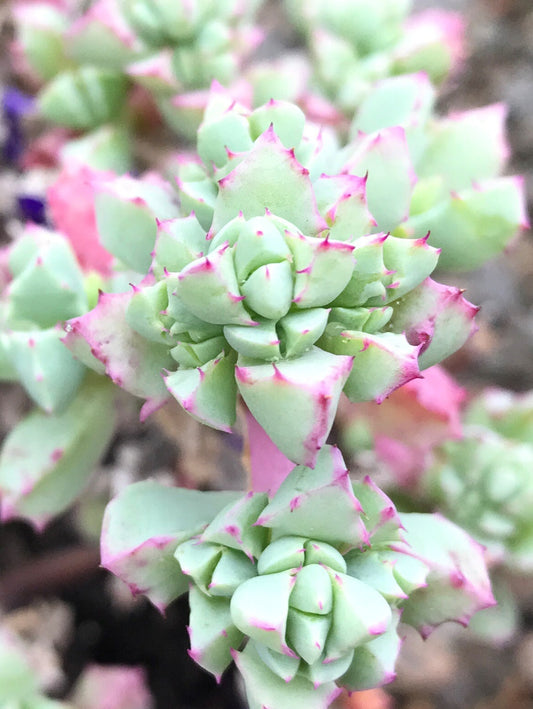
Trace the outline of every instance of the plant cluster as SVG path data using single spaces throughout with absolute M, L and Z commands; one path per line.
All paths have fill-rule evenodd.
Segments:
M 476 308 L 454 287 L 433 279 L 437 267 L 468 271 L 500 253 L 526 223 L 522 179 L 502 175 L 508 155 L 501 104 L 440 117 L 435 110 L 436 86 L 458 62 L 461 24 L 456 16 L 428 15 L 407 20 L 408 2 L 288 2 L 288 16 L 301 20 L 312 54 L 306 89 L 279 96 L 287 65 L 249 66 L 247 86 L 237 71 L 259 35 L 252 25 L 257 3 L 103 0 L 86 4 L 57 1 L 15 5 L 19 66 L 43 84 L 37 104 L 41 116 L 78 131 L 97 130 L 70 143 L 62 158 L 69 163 L 47 195 L 54 229 L 30 224 L 0 255 L 0 378 L 20 382 L 36 408 L 9 433 L 0 453 L 1 519 L 24 518 L 40 529 L 77 499 L 113 437 L 118 388 L 144 400 L 139 413 L 143 421 L 173 398 L 197 421 L 227 433 L 245 418 L 252 468 L 248 493 L 173 489 L 149 480 L 130 486 L 107 506 L 102 533 L 102 564 L 162 610 L 180 594 L 189 591 L 191 656 L 218 679 L 233 658 L 243 676 L 250 708 L 328 707 L 343 687 L 353 692 L 391 682 L 400 645 L 399 619 L 426 634 L 446 619 L 466 623 L 475 612 L 494 603 L 482 548 L 458 524 L 492 550 L 512 547 L 520 561 L 530 557 L 529 487 L 524 473 L 532 456 L 526 441 L 509 443 L 515 423 L 526 438 L 532 431 L 510 410 L 496 420 L 487 407 L 474 406 L 468 416 L 478 427 L 433 453 L 445 436 L 438 427 L 420 445 L 406 477 L 411 481 L 428 465 L 427 488 L 453 522 L 433 513 L 399 512 L 372 480 L 351 478 L 338 448 L 327 444 L 344 393 L 351 402 L 382 402 L 382 412 L 426 372 L 462 346 L 475 329 Z M 183 136 L 194 134 L 195 143 L 168 159 L 166 173 L 123 174 L 131 164 L 133 95 L 139 87 Z M 377 416 L 358 423 L 352 440 L 372 442 Z M 334 124 L 321 121 L 329 100 Z M 393 440 L 386 414 L 381 436 Z

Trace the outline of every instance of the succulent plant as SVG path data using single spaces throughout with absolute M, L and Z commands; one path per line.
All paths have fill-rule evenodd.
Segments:
M 516 397 L 516 404 L 512 405 L 513 394 L 492 392 L 473 400 L 464 417 L 464 432 L 461 440 L 445 442 L 436 452 L 436 461 L 421 480 L 422 492 L 435 502 L 442 510 L 487 547 L 493 562 L 523 572 L 530 572 L 533 568 L 533 529 L 530 512 L 533 492 L 529 471 L 533 462 L 533 447 L 530 435 L 533 410 L 530 397 Z M 496 406 L 496 413 L 489 408 L 492 400 Z M 503 403 L 502 407 L 498 412 L 498 398 Z
M 399 617 L 426 633 L 445 620 L 454 619 L 466 623 L 473 612 L 493 603 L 480 548 L 456 526 L 432 515 L 405 515 L 400 518 L 390 500 L 368 479 L 352 482 L 338 449 L 327 445 L 321 449 L 315 469 L 297 465 L 270 500 L 265 493 L 250 493 L 228 504 L 198 528 L 190 513 L 189 496 L 202 493 L 165 488 L 149 482 L 133 485 L 108 506 L 101 549 L 105 566 L 160 605 L 163 598 L 168 602 L 187 587 L 181 579 L 189 579 L 191 657 L 218 678 L 233 658 L 244 678 L 250 709 L 265 706 L 280 709 L 290 702 L 298 706 L 328 707 L 342 686 L 354 691 L 391 682 L 401 641 L 396 631 Z M 153 576 L 165 556 L 165 575 Z M 171 548 L 175 548 L 174 570 L 170 564 Z M 148 503 L 141 510 L 135 502 L 142 498 Z M 123 553 L 116 556 L 118 536 Z M 168 500 L 163 507 L 155 505 L 156 500 Z M 150 500 L 142 495 L 150 487 Z M 175 586 L 169 594 L 169 584 L 173 578 Z
M 61 341 L 64 320 L 88 311 L 96 300 L 98 288 L 106 283 L 112 288 L 113 280 L 110 276 L 110 254 L 98 243 L 90 182 L 96 177 L 87 169 L 65 175 L 51 190 L 53 210 L 68 236 L 30 224 L 11 245 L 3 249 L 0 310 L 0 379 L 19 382 L 37 406 L 8 433 L 0 453 L 0 483 L 1 517 L 4 521 L 14 517 L 25 518 L 40 530 L 52 518 L 67 508 L 81 492 L 94 468 L 105 452 L 113 434 L 115 418 L 113 386 L 108 380 L 91 372 L 66 349 Z M 75 185 L 77 199 L 68 198 L 69 189 Z
M 388 76 L 425 70 L 434 83 L 440 83 L 456 68 L 463 55 L 464 20 L 458 13 L 436 10 L 424 11 L 408 17 L 412 4 L 409 0 L 342 0 L 332 3 L 325 0 L 286 0 L 285 6 L 293 23 L 304 35 L 312 58 L 313 70 L 311 84 L 350 116 L 365 96 L 374 82 Z
M 174 99 L 199 89 L 207 88 L 213 79 L 228 83 L 234 79 L 244 57 L 260 41 L 261 33 L 251 24 L 259 2 L 216 2 L 205 0 L 191 4 L 187 2 L 154 2 L 150 0 L 93 0 L 88 3 L 59 3 L 43 0 L 37 3 L 20 3 L 14 7 L 16 69 L 36 84 L 44 84 L 39 96 L 39 112 L 49 121 L 79 131 L 94 131 L 95 141 L 103 129 L 111 130 L 110 124 L 123 124 L 134 111 L 132 95 L 145 92 L 180 133 L 194 135 L 197 127 L 194 116 L 190 126 L 190 111 L 181 109 Z M 116 135 L 104 165 L 102 151 L 97 165 L 95 156 L 85 151 L 85 160 L 94 167 L 105 167 L 128 162 L 130 148 L 127 138 Z
M 330 176 L 322 173 L 323 160 L 343 160 L 323 136 L 306 123 L 298 107 L 275 101 L 248 113 L 235 104 L 227 111 L 227 96 L 216 89 L 197 138 L 200 157 L 217 165 L 214 179 L 199 165 L 200 180 L 178 178 L 182 209 L 200 204 L 205 208 L 197 220 L 195 214 L 159 222 L 157 238 L 153 248 L 154 221 L 145 227 L 135 218 L 140 207 L 121 185 L 128 177 L 109 185 L 96 208 L 101 239 L 111 251 L 142 272 L 154 248 L 151 272 L 131 293 L 103 294 L 93 311 L 68 322 L 65 344 L 90 366 L 95 356 L 118 385 L 147 399 L 143 417 L 172 395 L 195 417 L 213 427 L 228 430 L 234 425 L 238 392 L 258 422 L 289 459 L 312 466 L 330 430 L 341 391 L 356 401 L 385 398 L 392 390 L 419 375 L 419 367 L 427 367 L 454 351 L 470 335 L 475 308 L 455 289 L 435 283 L 428 277 L 437 265 L 438 252 L 421 239 L 400 239 L 384 233 L 389 223 L 400 220 L 407 209 L 412 185 L 402 129 L 393 129 L 363 137 L 341 172 Z M 126 222 L 135 236 L 130 242 L 121 241 Z M 394 188 L 394 198 L 378 199 Z

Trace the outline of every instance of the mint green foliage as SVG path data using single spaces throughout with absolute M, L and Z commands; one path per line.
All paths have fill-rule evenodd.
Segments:
M 4 364 L 0 373 L 3 379 L 18 379 L 34 402 L 47 412 L 59 412 L 65 409 L 75 394 L 86 370 L 65 348 L 61 342 L 62 330 L 57 324 L 90 309 L 84 285 L 84 276 L 66 239 L 59 234 L 37 227 L 29 227 L 19 239 L 10 247 L 8 257 L 9 282 L 4 289 L 0 306 L 1 328 L 0 340 L 1 360 Z
M 67 10 L 38 4 L 14 12 L 17 46 L 22 62 L 20 67 L 45 84 L 39 96 L 39 110 L 44 117 L 54 123 L 78 130 L 91 131 L 105 125 L 129 122 L 129 94 L 134 85 L 146 88 L 173 126 L 181 133 L 191 131 L 187 124 L 187 112 L 174 105 L 174 96 L 205 88 L 215 79 L 227 84 L 235 79 L 244 57 L 260 40 L 260 32 L 251 24 L 260 1 L 242 3 L 238 0 L 223 2 L 204 0 L 190 3 L 185 0 L 133 0 L 92 0 L 88 3 L 72 3 Z M 124 135 L 108 152 L 105 168 L 118 163 L 128 165 L 131 147 Z M 84 161 L 94 167 L 101 167 L 102 153 L 96 161 L 90 150 L 84 150 Z M 197 122 L 192 128 L 191 137 L 196 132 Z
M 81 492 L 94 468 L 105 452 L 114 432 L 115 415 L 113 403 L 113 388 L 110 382 L 95 375 L 90 375 L 65 410 L 55 416 L 36 409 L 16 425 L 5 439 L 0 454 L 0 493 L 1 515 L 3 521 L 14 517 L 26 519 L 41 530 L 49 520 L 64 511 Z
M 439 17 L 431 18 L 425 28 L 419 28 L 416 23 L 407 19 L 413 3 L 409 0 L 340 0 L 332 3 L 327 0 L 286 0 L 285 4 L 289 17 L 295 26 L 304 36 L 312 59 L 313 70 L 311 86 L 327 97 L 349 117 L 375 81 L 391 75 L 422 71 L 427 72 L 433 82 L 439 83 L 446 78 L 457 62 L 463 33 L 462 21 L 453 13 L 442 13 Z
M 502 177 L 509 151 L 505 135 L 506 110 L 502 103 L 438 118 L 433 113 L 436 94 L 428 79 L 422 73 L 387 79 L 376 85 L 361 104 L 352 122 L 351 133 L 355 139 L 360 131 L 369 132 L 399 126 L 405 129 L 414 170 L 418 178 L 411 200 L 408 220 L 392 230 L 395 235 L 419 239 L 429 233 L 429 243 L 442 249 L 439 266 L 460 271 L 475 268 L 500 253 L 527 222 L 522 180 L 517 177 Z
M 533 404 L 531 395 L 514 395 L 506 391 L 490 390 L 473 400 L 465 414 L 465 428 L 462 440 L 447 442 L 437 450 L 436 462 L 422 480 L 422 491 L 438 504 L 442 510 L 488 548 L 492 562 L 520 572 L 530 572 L 533 568 L 533 526 L 531 518 L 531 506 L 533 502 L 533 485 L 531 479 L 531 470 L 533 463 Z
M 30 665 L 23 652 L 9 636 L 1 634 L 0 639 L 0 705 L 6 709 L 72 709 L 71 705 L 58 701 L 47 699 L 40 691 L 35 671 Z
M 104 518 L 101 541 L 102 564 L 125 581 L 134 595 L 142 593 L 148 596 L 154 605 L 162 610 L 173 600 L 188 589 L 188 581 L 174 561 L 173 554 L 178 544 L 201 532 L 219 510 L 238 497 L 238 493 L 226 492 L 216 492 L 202 493 L 198 491 L 164 487 L 150 479 L 130 486 L 109 504 Z
M 229 431 L 235 420 L 238 393 L 274 442 L 291 460 L 312 466 L 330 430 L 341 390 L 355 401 L 384 398 L 390 391 L 418 375 L 418 355 L 426 367 L 457 349 L 470 334 L 475 310 L 455 289 L 436 284 L 428 278 L 437 264 L 438 252 L 421 239 L 396 238 L 382 233 L 407 216 L 414 177 L 401 127 L 357 138 L 349 147 L 338 151 L 333 137 L 317 132 L 295 105 L 274 101 L 251 112 L 232 102 L 223 90 L 215 88 L 198 135 L 198 149 L 203 162 L 178 162 L 178 194 L 186 210 L 199 208 L 199 215 L 164 220 L 159 226 L 150 274 L 130 296 L 106 296 L 89 315 L 70 321 L 66 344 L 75 352 L 88 345 L 115 381 L 134 393 L 161 402 L 156 369 L 145 392 L 139 386 L 139 377 L 130 377 L 128 362 L 141 360 L 141 339 L 145 372 L 149 350 L 168 371 L 164 378 L 167 389 L 195 418 L 216 428 Z M 104 242 L 118 257 L 127 252 L 130 264 L 145 262 L 153 237 L 153 223 L 144 227 L 133 211 L 140 209 L 118 182 L 110 184 L 96 206 Z M 130 231 L 136 238 L 129 242 L 117 240 Z M 125 306 L 125 322 L 115 320 Z M 324 174 L 332 166 L 338 173 Z
M 328 707 L 340 687 L 356 690 L 377 686 L 392 680 L 400 642 L 397 630 L 399 615 L 425 633 L 445 620 L 454 619 L 464 622 L 477 610 L 493 603 L 480 547 L 447 520 L 429 515 L 406 515 L 400 520 L 391 501 L 368 478 L 362 482 L 351 481 L 339 451 L 327 445 L 321 449 L 315 469 L 297 465 L 270 500 L 264 493 L 250 493 L 210 511 L 193 497 L 204 497 L 207 506 L 216 494 L 165 488 L 150 481 L 132 486 L 108 506 L 102 545 L 104 565 L 164 607 L 189 581 L 191 657 L 218 678 L 234 658 L 243 675 L 250 707 L 282 708 L 290 705 Z M 137 588 L 142 575 L 144 588 Z M 170 594 L 168 584 L 176 584 Z
M 3 380 L 18 381 L 36 405 L 35 409 L 14 427 L 4 441 L 0 454 L 0 502 L 2 519 L 24 518 L 41 530 L 50 519 L 64 511 L 81 492 L 95 466 L 105 453 L 114 430 L 114 394 L 112 384 L 104 378 L 89 374 L 85 366 L 69 352 L 62 342 L 64 320 L 88 311 L 93 297 L 94 277 L 85 277 L 67 239 L 58 233 L 30 225 L 17 240 L 2 253 L 6 264 L 6 278 L 0 300 L 0 375 Z

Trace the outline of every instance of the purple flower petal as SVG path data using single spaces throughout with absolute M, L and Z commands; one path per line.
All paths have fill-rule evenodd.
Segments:
M 30 221 L 36 224 L 42 225 L 46 225 L 45 203 L 44 199 L 40 197 L 29 195 L 19 195 L 17 199 L 19 210 L 23 219 Z

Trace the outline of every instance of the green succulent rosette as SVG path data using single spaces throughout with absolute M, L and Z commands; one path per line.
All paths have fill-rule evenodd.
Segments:
M 235 105 L 226 106 L 227 94 L 216 89 L 197 140 L 203 163 L 215 165 L 214 172 L 195 161 L 181 163 L 189 177 L 179 176 L 178 191 L 184 211 L 200 206 L 198 219 L 196 213 L 159 223 L 150 273 L 131 294 L 102 295 L 95 310 L 69 322 L 66 346 L 90 365 L 89 348 L 116 383 L 147 400 L 143 417 L 172 395 L 197 419 L 220 430 L 229 430 L 235 422 L 238 394 L 279 449 L 292 461 L 312 466 L 329 433 L 342 390 L 354 401 L 380 399 L 462 345 L 471 332 L 475 308 L 456 290 L 430 280 L 439 254 L 422 239 L 405 239 L 387 235 L 388 225 L 406 217 L 413 179 L 402 128 L 361 137 L 358 151 L 337 175 L 322 172 L 329 161 L 345 159 L 335 148 L 334 139 L 306 124 L 302 112 L 292 104 L 273 101 L 249 114 Z M 116 188 L 112 203 L 97 209 L 102 241 L 118 255 L 118 239 L 128 222 L 136 235 L 135 241 L 121 247 L 133 264 L 146 250 L 132 217 L 127 222 L 126 201 Z
M 191 4 L 185 0 L 156 2 L 152 0 L 92 0 L 86 3 L 69 3 L 67 7 L 53 7 L 47 3 L 21 3 L 14 11 L 16 69 L 37 84 L 44 84 L 38 98 L 39 113 L 49 121 L 79 131 L 90 131 L 91 143 L 99 142 L 102 130 L 112 130 L 118 137 L 108 143 L 105 157 L 100 150 L 99 167 L 130 163 L 131 153 L 128 137 L 135 111 L 132 89 L 148 92 L 172 127 L 182 134 L 194 137 L 202 111 L 191 110 L 187 103 L 194 103 L 196 90 L 207 89 L 214 79 L 227 84 L 235 80 L 245 58 L 260 41 L 263 35 L 252 22 L 261 0 L 252 2 L 200 0 Z M 97 167 L 90 146 L 76 144 L 87 164 Z
M 63 346 L 63 322 L 69 318 L 88 312 L 95 299 L 97 286 L 103 284 L 103 278 L 95 273 L 84 273 L 67 238 L 57 232 L 31 225 L 11 245 L 2 251 L 2 289 L 0 301 L 0 380 L 20 383 L 36 407 L 16 424 L 5 438 L 0 453 L 0 519 L 24 518 L 40 530 L 56 515 L 65 510 L 81 492 L 94 468 L 105 452 L 113 434 L 115 417 L 113 387 L 110 381 L 91 372 Z
M 394 666 L 401 644 L 397 629 L 400 616 L 424 633 L 448 619 L 466 623 L 474 612 L 493 603 L 480 545 L 473 543 L 462 530 L 442 518 L 426 515 L 406 515 L 399 517 L 391 501 L 370 480 L 352 481 L 337 448 L 324 446 L 313 469 L 297 465 L 270 500 L 265 493 L 249 493 L 221 507 L 200 530 L 192 531 L 208 508 L 197 507 L 199 514 L 192 514 L 192 491 L 166 489 L 153 483 L 139 483 L 109 505 L 101 548 L 105 565 L 135 588 L 144 578 L 144 592 L 160 606 L 161 590 L 175 578 L 174 595 L 178 594 L 185 578 L 189 581 L 191 657 L 219 679 L 233 658 L 243 676 L 250 707 L 282 708 L 290 704 L 327 708 L 342 686 L 352 691 L 383 685 L 394 678 Z M 142 509 L 134 503 L 149 484 L 151 500 Z M 154 572 L 165 555 L 165 575 L 156 577 Z M 157 509 L 150 507 L 155 497 L 169 500 Z M 173 571 L 168 558 L 173 547 L 176 562 Z M 118 543 L 124 552 L 119 555 L 109 553 Z
M 392 233 L 400 237 L 420 238 L 429 233 L 429 243 L 441 249 L 440 267 L 460 271 L 476 268 L 500 253 L 528 223 L 523 181 L 521 177 L 503 175 L 510 151 L 505 132 L 506 110 L 504 104 L 496 104 L 437 117 L 434 113 L 436 94 L 426 75 L 420 73 L 386 79 L 376 84 L 361 104 L 352 121 L 351 132 L 356 145 L 361 131 L 370 133 L 398 126 L 404 128 L 414 171 L 418 178 L 411 197 L 408 217 L 403 223 L 391 226 Z M 350 141 L 344 151 L 354 154 Z
M 436 462 L 422 480 L 423 492 L 438 504 L 444 513 L 465 529 L 488 548 L 493 564 L 503 564 L 508 568 L 524 572 L 533 569 L 533 528 L 530 511 L 533 498 L 533 488 L 530 472 L 533 461 L 533 447 L 530 442 L 521 442 L 507 438 L 483 427 L 465 426 L 463 440 L 445 443 L 438 451 Z
M 424 70 L 435 84 L 441 83 L 457 66 L 463 55 L 464 20 L 458 13 L 435 10 L 410 14 L 413 3 L 409 0 L 339 0 L 333 3 L 322 0 L 286 0 L 284 4 L 290 19 L 304 37 L 310 54 L 313 70 L 311 81 L 312 88 L 323 94 L 347 115 L 352 115 L 375 81 L 391 76 Z

